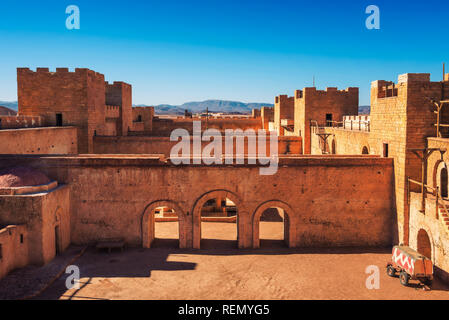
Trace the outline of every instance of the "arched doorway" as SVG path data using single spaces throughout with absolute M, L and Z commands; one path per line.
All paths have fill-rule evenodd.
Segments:
M 171 206 L 162 206 L 156 208 L 153 213 L 155 218 L 154 227 L 154 238 L 153 242 L 152 247 L 179 247 L 179 221 L 178 214 L 175 209 Z
M 293 226 L 295 226 L 294 220 L 294 211 L 289 205 L 281 201 L 273 200 L 264 203 L 257 208 L 253 216 L 253 247 L 256 248 L 267 245 L 284 245 L 288 247 L 295 247 L 295 234 Z M 270 220 L 276 220 L 274 221 L 268 221 Z
M 369 150 L 368 147 L 364 146 L 362 150 L 362 155 L 368 155 L 369 154 Z
M 206 248 L 227 248 L 238 247 L 239 243 L 239 230 L 241 227 L 239 224 L 239 215 L 241 208 L 241 200 L 232 192 L 224 190 L 215 190 L 202 195 L 195 203 L 193 210 L 193 245 L 195 249 Z
M 272 207 L 265 210 L 262 214 L 260 218 L 259 225 L 259 231 L 260 247 L 281 247 L 288 246 L 289 218 L 288 213 L 284 209 L 276 207 Z
M 143 248 L 149 248 L 153 246 L 166 246 L 184 248 L 187 246 L 186 237 L 183 231 L 185 228 L 185 216 L 183 210 L 175 202 L 167 200 L 160 200 L 150 203 L 145 209 L 142 218 L 142 244 Z
M 441 196 L 444 198 L 448 198 L 449 194 L 448 189 L 448 178 L 449 180 L 448 174 L 448 170 L 446 166 L 444 165 L 445 166 L 441 169 L 440 176 L 440 188 Z
M 422 229 L 418 232 L 417 247 L 417 251 L 421 254 L 430 259 L 432 259 L 432 247 L 430 239 L 427 233 L 424 229 Z

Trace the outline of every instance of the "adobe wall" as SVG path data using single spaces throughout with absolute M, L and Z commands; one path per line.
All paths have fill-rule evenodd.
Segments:
M 449 230 L 441 214 L 442 214 L 443 210 L 439 214 L 439 219 L 436 218 L 436 205 L 434 200 L 430 196 L 426 202 L 426 213 L 421 212 L 421 193 L 411 193 L 410 198 L 410 227 L 409 232 L 410 236 L 409 246 L 423 254 L 425 254 L 424 250 L 420 250 L 419 235 L 424 231 L 430 241 L 430 249 L 432 262 L 434 263 L 434 271 L 436 275 L 445 281 L 449 283 L 449 257 L 447 253 L 449 250 Z
M 91 157 L 43 157 L 34 159 L 19 157 L 2 157 L 0 163 L 4 167 L 14 164 L 29 165 L 40 169 L 55 180 L 71 185 L 72 243 L 77 244 L 93 243 L 100 239 L 122 237 L 130 244 L 135 246 L 148 245 L 154 235 L 151 225 L 151 210 L 158 206 L 173 206 L 180 215 L 180 239 L 182 247 L 200 247 L 200 206 L 211 198 L 226 197 L 236 203 L 239 211 L 239 248 L 258 247 L 258 221 L 262 209 L 267 206 L 281 207 L 286 210 L 290 220 L 289 243 L 291 247 L 380 246 L 391 246 L 393 210 L 393 168 L 391 159 L 347 157 L 328 158 L 324 157 L 280 158 L 278 173 L 272 176 L 260 176 L 258 166 L 173 166 L 154 157 Z
M 371 96 L 371 121 L 370 148 L 372 154 L 383 154 L 383 145 L 388 143 L 389 156 L 394 157 L 395 165 L 395 179 L 398 216 L 399 237 L 398 241 L 409 244 L 409 212 L 406 196 L 407 177 L 421 181 L 421 160 L 408 149 L 415 148 L 425 148 L 427 144 L 427 137 L 436 135 L 434 107 L 427 98 L 440 100 L 442 96 L 442 86 L 440 82 L 430 82 L 430 74 L 403 74 L 398 77 L 398 83 L 383 81 L 376 81 L 372 83 Z M 444 96 L 449 96 L 449 85 L 446 84 Z M 420 191 L 416 186 L 412 186 L 412 191 Z
M 0 259 L 0 279 L 7 275 L 11 271 L 15 269 L 25 267 L 28 263 L 28 246 L 27 231 L 25 226 L 21 225 L 18 226 L 14 225 L 10 225 L 2 229 L 0 226 L 0 241 L 1 253 L 2 255 Z
M 170 137 L 156 137 L 134 136 L 130 136 L 126 137 L 94 137 L 94 154 L 162 154 L 169 158 L 172 149 L 179 141 L 170 141 Z M 302 151 L 302 137 L 278 137 L 278 154 L 292 154 L 299 155 Z M 267 154 L 270 154 L 270 139 L 267 135 L 266 146 Z M 245 154 L 248 154 L 248 140 L 245 140 Z M 210 143 L 208 142 L 202 142 L 202 150 Z M 234 155 L 236 152 L 236 141 L 234 138 Z M 222 139 L 222 146 L 225 145 L 225 136 Z M 223 147 L 222 152 L 226 152 L 225 148 Z M 194 141 L 192 137 L 190 141 Z M 191 151 L 193 155 L 192 146 Z
M 122 82 L 115 82 L 112 84 L 106 83 L 106 105 L 112 105 L 119 106 L 119 117 L 117 130 L 117 134 L 120 135 L 126 136 L 133 126 L 132 94 L 132 85 Z
M 0 195 L 0 206 L 2 210 L 0 213 L 0 225 L 25 225 L 27 230 L 29 245 L 29 263 L 38 265 L 42 265 L 51 261 L 56 256 L 55 237 L 55 225 L 60 223 L 61 233 L 60 243 L 62 251 L 69 246 L 71 237 L 69 216 L 70 208 L 70 188 L 67 186 L 60 186 L 54 190 L 22 195 Z M 17 164 L 11 164 L 12 166 Z
M 9 130 L 0 130 L 0 154 L 78 154 L 77 133 L 77 128 L 73 127 L 47 127 L 45 128 L 19 129 Z
M 184 119 L 186 118 L 176 119 L 164 119 L 154 118 L 152 132 L 144 135 L 149 135 L 163 137 L 169 137 L 172 132 L 177 129 L 185 129 L 192 135 L 194 121 L 201 121 L 201 127 L 203 132 L 206 128 L 219 130 L 223 132 L 228 129 L 233 130 L 239 129 L 244 130 L 250 129 L 255 130 L 262 129 L 262 124 L 260 119 L 208 119 L 207 123 L 205 119 L 194 118 Z
M 138 123 L 139 125 L 138 118 L 140 117 L 143 123 L 143 128 L 138 130 L 134 129 L 132 131 L 138 131 L 151 132 L 153 127 L 154 109 L 154 107 L 133 107 L 132 110 L 133 119 L 134 123 L 133 124 L 134 128 L 135 128 Z
M 0 129 L 9 129 L 28 128 L 39 127 L 43 126 L 43 122 L 44 123 L 42 118 L 38 116 L 0 116 Z
M 323 132 L 331 134 L 328 138 L 324 149 L 330 154 L 345 155 L 361 155 L 365 146 L 368 150 L 368 154 L 372 154 L 369 146 L 370 138 L 370 133 L 365 131 L 346 130 L 341 128 L 323 128 Z M 317 135 L 313 133 L 311 137 L 311 153 L 317 155 L 322 154 L 322 139 Z
M 261 115 L 263 127 L 263 129 L 269 131 L 269 123 L 274 121 L 274 109 L 270 107 L 262 107 L 261 110 Z
M 336 88 L 327 88 L 324 92 L 313 87 L 295 91 L 294 106 L 295 110 L 294 115 L 294 133 L 303 137 L 303 154 L 311 154 L 311 121 L 317 121 L 319 126 L 326 126 L 326 114 L 332 114 L 333 121 L 339 122 L 343 120 L 343 116 L 350 115 L 357 115 L 359 104 L 359 88 L 349 88 L 345 90 L 339 90 Z
M 274 123 L 275 129 L 278 133 L 279 136 L 284 136 L 284 131 L 281 125 L 281 120 L 286 119 L 293 120 L 295 111 L 294 104 L 294 98 L 286 95 L 281 95 L 275 98 L 274 113 Z
M 82 154 L 92 152 L 92 138 L 94 134 L 103 135 L 105 131 L 105 84 L 103 75 L 87 69 L 75 69 L 75 72 L 69 72 L 67 68 L 57 68 L 55 72 L 50 72 L 48 68 L 37 68 L 36 73 L 27 68 L 17 68 L 18 94 L 18 110 L 20 116 L 40 116 L 44 118 L 46 126 L 56 126 L 56 114 L 63 114 L 63 126 L 77 126 L 78 130 L 78 137 L 79 149 Z

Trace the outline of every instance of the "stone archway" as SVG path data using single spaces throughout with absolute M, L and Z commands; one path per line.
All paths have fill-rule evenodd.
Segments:
M 142 248 L 150 248 L 152 243 L 154 239 L 155 231 L 154 229 L 155 225 L 154 210 L 159 207 L 168 207 L 172 208 L 176 211 L 178 216 L 179 232 L 179 248 L 187 248 L 186 223 L 186 219 L 184 211 L 181 208 L 176 202 L 169 200 L 157 200 L 147 205 L 144 211 L 142 217 L 141 226 L 141 230 Z
M 256 210 L 253 215 L 252 224 L 252 235 L 253 248 L 260 248 L 260 242 L 259 229 L 260 219 L 262 215 L 267 209 L 274 208 L 279 208 L 284 210 L 284 214 L 288 221 L 286 230 L 284 230 L 285 234 L 284 239 L 289 247 L 291 248 L 296 246 L 296 215 L 294 211 L 291 206 L 286 203 L 282 201 L 276 200 L 270 200 L 260 205 Z
M 432 253 L 432 243 L 428 234 L 424 229 L 420 229 L 418 233 L 417 238 L 417 251 L 428 258 L 431 259 L 433 258 Z
M 211 199 L 215 199 L 219 198 L 224 199 L 230 199 L 234 203 L 237 208 L 237 240 L 239 249 L 244 247 L 243 239 L 244 231 L 243 222 L 241 218 L 243 216 L 242 211 L 244 207 L 241 198 L 234 193 L 230 191 L 226 190 L 214 190 L 209 192 L 205 193 L 196 200 L 192 210 L 193 216 L 193 249 L 201 249 L 201 212 L 203 207 L 205 203 Z

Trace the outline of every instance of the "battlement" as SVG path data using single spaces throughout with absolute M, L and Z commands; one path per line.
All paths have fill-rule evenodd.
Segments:
M 402 88 L 413 88 L 412 90 L 418 94 L 422 90 L 432 89 L 430 90 L 441 88 L 441 82 L 431 82 L 430 75 L 429 73 L 406 73 L 398 76 L 398 81 L 396 85 L 393 81 L 378 80 L 372 82 L 371 86 L 373 95 L 376 96 L 376 90 L 377 92 L 377 98 L 380 99 L 384 98 L 397 97 Z
M 410 82 L 430 82 L 430 74 L 428 73 L 406 73 L 408 74 L 403 74 L 398 76 L 398 84 Z
M 322 96 L 352 96 L 357 95 L 358 97 L 359 92 L 359 88 L 355 87 L 350 87 L 346 89 L 342 90 L 340 90 L 336 87 L 328 87 L 324 90 L 319 90 L 318 91 L 316 87 L 307 87 L 302 90 L 296 90 L 295 93 L 295 98 L 297 99 L 301 99 L 305 97 L 305 95 Z
M 343 116 L 343 128 L 347 130 L 370 131 L 370 116 L 368 115 L 360 115 L 356 116 L 352 115 L 353 116 Z
M 75 70 L 70 72 L 69 68 L 56 68 L 56 71 L 50 71 L 50 69 L 45 67 L 37 67 L 35 72 L 29 68 L 17 68 L 17 73 L 21 75 L 26 75 L 37 74 L 60 75 L 83 75 L 88 74 L 95 77 L 99 78 L 103 77 L 104 79 L 104 75 L 102 74 L 86 68 L 75 68 Z
M 293 97 L 289 97 L 288 95 L 280 95 L 276 97 L 275 98 L 275 104 L 280 104 L 278 103 L 286 102 L 290 100 L 293 100 Z
M 120 106 L 118 106 L 106 105 L 106 110 L 105 117 L 111 119 L 115 119 L 120 117 Z
M 18 115 L 16 116 L 0 116 L 0 130 L 3 129 L 14 129 L 27 128 L 42 127 L 44 123 L 42 117 L 36 116 L 26 116 Z
M 131 85 L 127 83 L 120 81 L 114 81 L 112 84 L 107 81 L 105 81 L 105 86 L 113 88 L 132 87 L 131 86 Z

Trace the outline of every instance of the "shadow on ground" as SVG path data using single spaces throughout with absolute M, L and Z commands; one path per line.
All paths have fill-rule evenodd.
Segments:
M 83 297 L 77 294 L 95 278 L 137 278 L 150 278 L 153 271 L 169 271 L 168 278 L 171 272 L 191 270 L 197 269 L 197 263 L 187 262 L 182 262 L 183 255 L 220 256 L 268 255 L 333 254 L 337 255 L 372 254 L 391 254 L 391 248 L 305 248 L 287 249 L 283 241 L 270 240 L 262 241 L 260 249 L 237 249 L 236 241 L 202 239 L 202 250 L 176 248 L 180 242 L 170 239 L 157 239 L 151 249 L 127 248 L 124 253 L 118 252 L 99 252 L 91 248 L 76 263 L 80 268 L 82 281 L 80 290 L 68 291 L 65 284 L 66 276 L 63 276 L 48 289 L 35 299 L 57 299 L 61 298 L 68 299 L 91 299 L 96 300 L 102 298 L 88 297 Z M 432 287 L 432 291 L 448 291 L 448 288 L 437 280 Z M 170 255 L 175 255 L 179 261 L 171 261 Z M 411 287 L 418 289 L 419 285 L 411 283 Z

